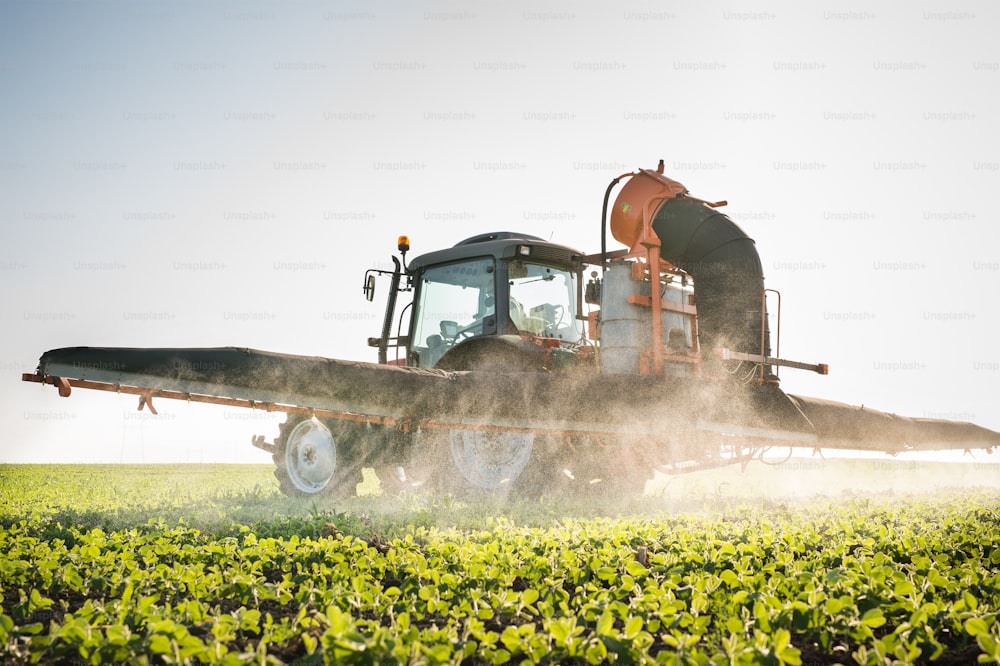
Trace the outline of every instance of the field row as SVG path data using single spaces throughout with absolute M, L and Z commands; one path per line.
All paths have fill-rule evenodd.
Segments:
M 5 663 L 567 663 L 787 664 L 1000 663 L 1000 495 L 983 493 L 939 499 L 855 500 L 839 505 L 813 503 L 792 511 L 784 506 L 736 505 L 689 513 L 573 518 L 569 514 L 537 520 L 528 507 L 450 505 L 438 508 L 478 521 L 478 529 L 412 525 L 426 517 L 427 505 L 383 517 L 312 507 L 307 515 L 215 530 L 161 520 L 109 527 L 99 511 L 82 516 L 50 504 L 29 515 L 14 515 L 7 503 L 0 533 L 0 656 Z M 212 511 L 223 510 L 225 501 L 215 497 Z M 245 505 L 245 493 L 232 501 Z

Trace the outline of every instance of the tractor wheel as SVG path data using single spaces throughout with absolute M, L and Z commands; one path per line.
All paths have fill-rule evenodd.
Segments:
M 429 489 L 427 485 L 429 477 L 427 470 L 422 468 L 417 468 L 410 464 L 388 463 L 374 468 L 383 495 L 402 496 Z
M 455 430 L 450 432 L 449 438 L 451 457 L 456 469 L 465 483 L 475 488 L 490 490 L 512 488 L 527 466 L 531 457 L 535 435 L 529 433 L 507 432 L 492 432 L 476 430 Z
M 367 454 L 361 458 L 365 467 L 374 470 L 382 495 L 395 496 L 402 496 L 428 489 L 429 469 L 420 466 L 424 461 L 431 460 L 430 456 L 421 456 L 420 451 L 427 440 L 420 431 L 413 433 L 383 426 L 369 426 L 354 427 L 358 434 L 357 441 L 365 440 Z
M 489 432 L 470 429 L 447 431 L 424 431 L 415 448 L 414 472 L 416 476 L 425 478 L 424 487 L 433 492 L 469 496 L 516 493 L 519 479 L 528 467 L 534 447 L 534 435 L 529 433 Z
M 573 498 L 596 498 L 613 500 L 639 496 L 644 493 L 646 482 L 654 476 L 652 466 L 634 449 L 589 438 L 581 438 L 574 441 L 575 452 L 563 455 L 559 465 L 561 474 L 552 476 L 560 479 L 557 494 Z
M 325 424 L 317 419 L 300 416 L 289 416 L 285 423 L 281 424 L 279 437 L 275 441 L 274 462 L 276 466 L 274 472 L 283 493 L 290 496 L 321 496 L 341 497 L 355 495 L 357 484 L 361 481 L 361 467 L 353 459 L 345 437 L 341 437 L 345 431 L 336 424 Z

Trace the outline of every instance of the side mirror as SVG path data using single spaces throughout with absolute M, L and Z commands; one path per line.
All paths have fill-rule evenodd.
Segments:
M 364 293 L 367 301 L 371 302 L 374 298 L 375 290 L 375 274 L 369 274 L 365 280 L 364 289 Z

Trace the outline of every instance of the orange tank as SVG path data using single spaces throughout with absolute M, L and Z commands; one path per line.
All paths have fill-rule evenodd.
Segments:
M 659 240 L 652 231 L 651 224 L 656 212 L 664 200 L 677 198 L 688 193 L 684 185 L 663 175 L 663 164 L 661 160 L 657 170 L 639 169 L 622 188 L 615 201 L 610 218 L 610 228 L 614 238 L 628 247 L 634 252 L 638 251 L 641 245 L 659 245 Z

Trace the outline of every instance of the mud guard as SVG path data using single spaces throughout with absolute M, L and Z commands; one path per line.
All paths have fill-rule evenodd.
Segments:
M 502 335 L 498 336 L 472 338 L 459 343 L 444 354 L 435 366 L 436 369 L 455 371 L 519 372 L 535 372 L 545 370 L 546 353 L 543 349 L 515 335 Z

